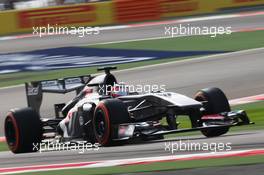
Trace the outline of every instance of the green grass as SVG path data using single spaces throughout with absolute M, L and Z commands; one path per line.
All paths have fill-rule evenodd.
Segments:
M 264 156 L 262 155 L 256 155 L 258 156 L 238 157 L 223 158 L 213 159 L 199 160 L 177 161 L 169 162 L 155 163 L 144 165 L 136 165 L 120 166 L 101 168 L 84 168 L 80 169 L 62 170 L 51 171 L 41 172 L 28 173 L 24 173 L 22 174 L 35 175 L 51 175 L 55 174 L 60 175 L 70 175 L 74 174 L 83 175 L 91 174 L 96 175 L 100 175 L 105 174 L 103 175 L 112 174 L 134 173 L 145 172 L 160 171 L 164 171 L 184 169 L 197 168 L 206 167 L 229 166 L 239 165 L 260 164 L 264 163 Z
M 263 47 L 264 45 L 263 39 L 264 31 L 255 31 L 257 32 L 235 33 L 229 35 L 225 35 L 214 38 L 207 36 L 194 36 L 173 38 L 152 40 L 139 41 L 119 43 L 115 44 L 106 44 L 92 45 L 88 47 L 107 48 L 135 49 L 154 50 L 170 50 L 177 51 L 200 50 L 233 51 Z M 70 76 L 86 75 L 89 74 L 96 73 L 96 67 L 87 67 L 89 68 L 84 68 L 68 69 L 51 71 L 37 72 L 33 72 L 15 73 L 0 75 L 0 87 L 22 84 L 26 82 L 45 79 L 52 79 L 65 77 Z M 159 60 L 154 60 L 123 64 L 117 65 L 119 69 L 124 69 L 142 66 L 156 64 L 189 58 L 194 58 L 192 57 L 183 57 L 181 58 L 170 58 Z
M 209 36 L 198 36 L 178 37 L 163 39 L 138 41 L 109 44 L 101 44 L 88 47 L 104 48 L 133 49 L 153 50 L 184 51 L 205 51 L 209 50 L 224 51 L 235 51 L 263 47 L 264 45 L 264 41 L 263 37 L 264 35 L 264 31 L 257 31 L 253 32 L 241 32 L 233 33 L 229 35 L 219 35 L 213 39 Z
M 7 144 L 4 142 L 0 142 L 0 153 L 1 151 L 5 151 L 9 150 Z
M 252 103 L 236 106 L 232 108 L 235 110 L 237 110 L 242 109 L 246 111 L 252 122 L 256 122 L 255 123 L 254 125 L 248 125 L 244 126 L 236 127 L 231 128 L 231 131 L 239 131 L 244 130 L 242 131 L 249 130 L 255 130 L 264 129 L 264 102 L 255 102 L 257 103 Z

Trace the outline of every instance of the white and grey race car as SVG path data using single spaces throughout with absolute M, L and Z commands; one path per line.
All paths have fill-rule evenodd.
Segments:
M 237 111 L 231 111 L 229 103 L 224 93 L 219 88 L 207 88 L 198 91 L 194 98 L 190 98 L 184 95 L 173 92 L 157 92 L 145 93 L 129 92 L 122 84 L 118 84 L 114 75 L 109 72 L 113 69 L 117 67 L 106 67 L 98 69 L 106 71 L 103 75 L 91 76 L 91 75 L 25 83 L 28 106 L 27 108 L 10 110 L 5 120 L 5 134 L 8 146 L 13 153 L 19 153 L 32 152 L 38 150 L 32 148 L 47 139 L 54 138 L 58 138 L 60 142 L 82 140 L 93 143 L 98 143 L 103 146 L 123 143 L 128 140 L 130 141 L 137 138 L 145 140 L 162 138 L 166 134 L 187 132 L 200 130 L 205 137 L 214 137 L 227 133 L 230 127 L 235 126 L 252 124 L 249 119 L 245 111 L 241 110 Z M 43 93 L 59 93 L 64 94 L 75 90 L 77 94 L 75 98 L 66 104 L 55 104 L 55 116 L 47 118 L 40 117 L 40 109 Z M 189 116 L 192 126 L 191 128 L 178 129 L 177 115 Z

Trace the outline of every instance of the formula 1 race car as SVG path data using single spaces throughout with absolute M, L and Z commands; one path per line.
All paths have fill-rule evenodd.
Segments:
M 219 88 L 208 88 L 198 91 L 193 99 L 181 94 L 170 92 L 155 92 L 145 93 L 131 92 L 126 88 L 124 84 L 118 84 L 115 76 L 109 72 L 117 67 L 105 67 L 97 69 L 105 71 L 103 75 L 91 76 L 91 75 L 52 80 L 48 80 L 25 83 L 26 92 L 28 107 L 21 109 L 14 109 L 9 112 L 5 120 L 5 134 L 8 146 L 12 152 L 17 153 L 34 152 L 33 146 L 48 139 L 57 139 L 61 142 L 80 140 L 84 140 L 93 143 L 98 143 L 102 146 L 107 146 L 117 144 L 123 144 L 126 140 L 141 139 L 145 140 L 161 138 L 167 134 L 195 131 L 199 130 L 207 137 L 212 137 L 219 136 L 228 132 L 229 128 L 233 126 L 253 124 L 251 123 L 245 111 L 241 110 L 237 111 L 231 111 L 229 103 L 224 93 Z M 76 97 L 66 104 L 63 103 L 54 105 L 55 111 L 55 116 L 48 118 L 40 117 L 40 109 L 43 93 L 59 93 L 64 94 L 72 91 L 76 91 Z M 189 116 L 192 126 L 191 128 L 182 129 L 178 129 L 177 115 L 185 115 Z

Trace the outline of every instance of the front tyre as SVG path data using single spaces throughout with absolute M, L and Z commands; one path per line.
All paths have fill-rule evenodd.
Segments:
M 5 120 L 5 134 L 6 140 L 10 150 L 14 153 L 21 153 L 34 152 L 38 151 L 39 146 L 42 139 L 42 125 L 40 119 L 39 114 L 31 108 L 25 108 L 17 110 L 11 111 L 7 114 L 7 116 Z
M 216 114 L 224 112 L 229 112 L 231 111 L 229 103 L 227 98 L 223 92 L 223 91 L 218 88 L 207 88 L 205 89 L 199 90 L 195 96 L 195 100 L 203 102 L 203 101 L 207 101 L 206 102 L 204 106 L 205 110 L 204 115 Z M 207 137 L 214 137 L 222 135 L 228 132 L 229 131 L 229 127 L 219 127 L 221 128 L 207 129 L 201 130 L 202 134 L 206 136 Z

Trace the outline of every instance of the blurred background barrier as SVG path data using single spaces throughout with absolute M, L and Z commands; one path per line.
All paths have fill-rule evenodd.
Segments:
M 264 5 L 264 0 L 219 0 L 215 1 L 209 0 L 112 0 L 114 1 L 109 1 L 89 3 L 75 4 L 59 6 L 21 10 L 9 10 L 0 12 L 0 18 L 1 24 L 0 31 L 0 35 L 7 35 L 21 33 L 32 33 L 33 31 L 32 27 L 46 27 L 47 25 L 70 26 L 98 26 L 119 24 L 135 22 L 159 20 L 173 17 L 184 16 L 213 13 L 220 11 L 224 9 L 245 7 L 259 5 Z
M 153 20 L 159 20 L 161 15 L 160 10 L 159 0 L 115 0 L 113 3 L 114 9 L 115 19 L 117 23 L 123 23 L 140 21 Z
M 218 9 L 217 8 L 213 2 L 212 4 L 212 0 L 160 0 L 160 3 L 161 17 L 167 17 L 186 16 L 200 14 L 211 13 L 216 11 Z
M 244 7 L 258 5 L 262 5 L 264 4 L 264 0 L 215 0 L 217 1 L 212 1 L 212 3 L 216 3 L 219 9 L 228 8 Z
M 259 5 L 264 5 L 264 0 L 214 0 L 216 1 L 210 0 L 143 0 L 114 0 L 113 3 L 114 8 L 115 22 L 118 23 L 137 22 L 149 20 L 156 20 L 173 17 L 195 15 L 212 13 L 220 11 L 224 9 L 242 7 L 252 6 Z
M 4 12 L 0 12 L 0 23 L 1 21 L 0 28 L 0 35 L 6 35 L 10 34 L 15 33 L 17 29 L 17 26 L 16 21 L 17 23 L 16 14 L 18 12 L 14 11 L 2 11 Z
M 91 26 L 108 25 L 114 23 L 113 18 L 112 2 L 101 2 L 99 3 L 90 3 L 77 5 L 59 6 L 43 8 L 32 9 L 26 10 L 17 10 L 5 11 L 0 13 L 0 18 L 1 24 L 0 31 L 0 35 L 4 35 L 16 33 L 33 33 L 33 27 L 47 27 L 48 25 L 59 26 L 68 26 L 66 27 L 75 26 Z

